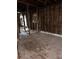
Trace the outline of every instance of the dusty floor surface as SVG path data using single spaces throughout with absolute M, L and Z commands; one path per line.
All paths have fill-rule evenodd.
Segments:
M 62 38 L 60 37 L 58 37 L 46 34 L 40 33 L 34 33 L 30 35 L 26 40 L 22 40 L 18 42 L 18 45 L 19 57 L 18 59 L 62 59 Z

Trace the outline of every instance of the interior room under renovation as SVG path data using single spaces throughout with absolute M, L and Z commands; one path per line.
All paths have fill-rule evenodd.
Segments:
M 62 59 L 62 0 L 17 0 L 17 59 Z

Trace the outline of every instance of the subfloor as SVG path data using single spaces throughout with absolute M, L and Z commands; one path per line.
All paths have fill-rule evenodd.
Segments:
M 57 37 L 55 36 L 42 33 L 32 33 L 27 39 L 19 41 L 18 44 L 18 59 L 62 59 L 62 38 L 61 37 Z

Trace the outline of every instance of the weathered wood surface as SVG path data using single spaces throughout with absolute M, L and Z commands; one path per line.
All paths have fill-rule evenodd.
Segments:
M 27 12 L 25 13 L 27 14 L 26 17 L 27 15 L 28 27 L 33 30 L 37 30 L 38 28 L 38 30 L 43 31 L 54 33 L 58 34 L 62 34 L 62 5 L 60 4 L 52 4 L 54 5 L 50 5 L 43 7 L 35 7 L 29 6 L 27 5 L 25 9 L 26 9 Z M 31 21 L 33 21 L 33 15 L 36 14 L 37 14 L 38 22 L 39 20 L 38 27 L 37 29 L 37 25 L 38 24 L 35 24 Z
M 62 8 L 61 4 L 57 5 L 53 5 L 42 8 L 39 8 L 38 12 L 36 12 L 37 10 L 35 8 L 35 12 L 33 8 L 33 11 L 31 10 L 32 11 L 31 16 L 32 19 L 34 13 L 36 13 L 38 15 L 39 14 L 38 18 L 39 17 L 38 21 L 39 19 L 39 27 L 40 31 L 52 32 L 53 33 L 62 34 Z M 31 28 L 33 30 L 35 30 L 36 25 L 32 25 Z M 29 20 L 32 21 L 34 19 Z M 32 23 L 32 22 L 31 21 L 31 23 Z

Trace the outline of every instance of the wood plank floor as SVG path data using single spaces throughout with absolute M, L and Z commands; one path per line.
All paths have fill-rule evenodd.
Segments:
M 62 38 L 61 37 L 57 37 L 55 36 L 42 33 L 32 33 L 27 39 L 19 41 L 18 44 L 19 58 L 17 59 L 62 59 Z

